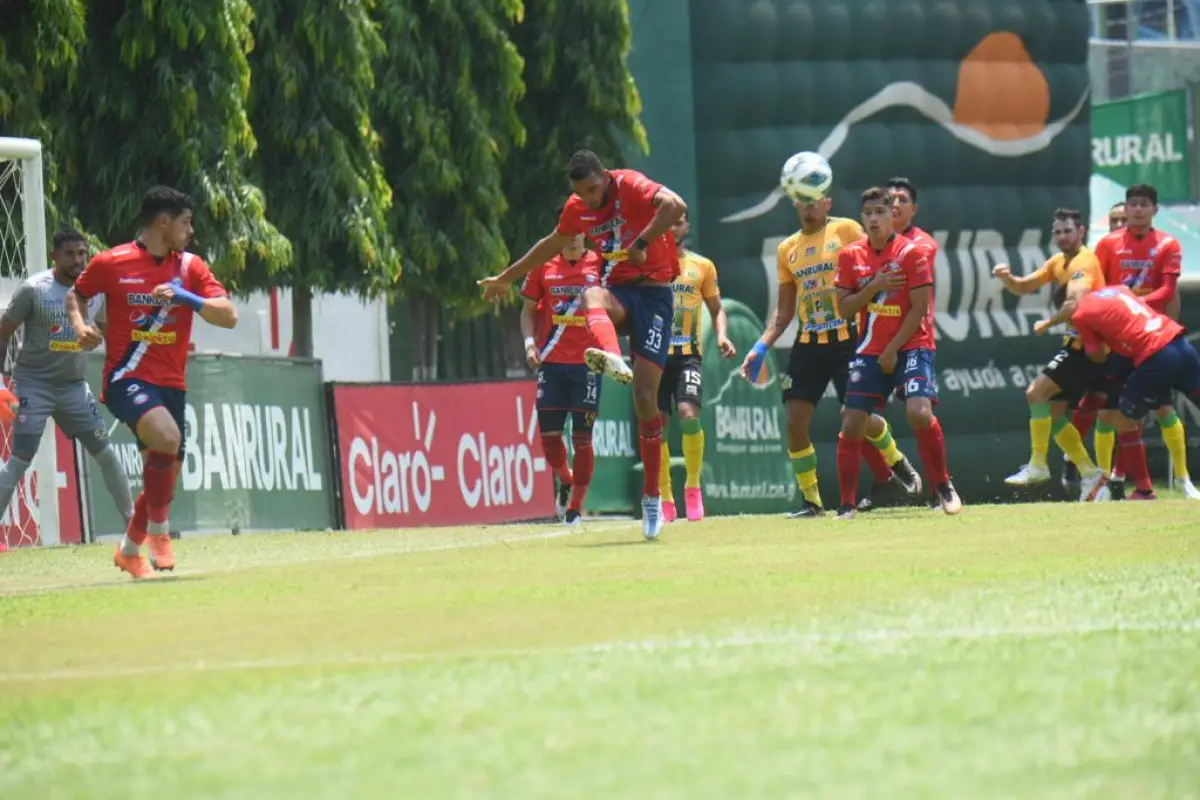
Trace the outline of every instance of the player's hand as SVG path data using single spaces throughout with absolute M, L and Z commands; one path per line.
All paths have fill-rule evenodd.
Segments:
M 891 270 L 883 272 L 877 273 L 874 277 L 871 282 L 874 291 L 889 291 L 901 288 L 906 284 L 906 274 L 901 270 Z
M 727 336 L 719 336 L 717 342 L 719 351 L 723 357 L 730 358 L 736 355 L 736 348 Z
M 626 252 L 626 259 L 628 263 L 635 266 L 639 266 L 645 263 L 647 259 L 647 252 L 637 247 L 631 245 Z
M 496 276 L 492 276 L 478 281 L 477 284 L 482 287 L 482 295 L 484 299 L 493 302 L 497 302 L 506 297 L 509 292 L 511 287 L 511 283 Z
M 84 350 L 93 350 L 102 342 L 102 336 L 98 329 L 90 325 L 85 325 L 76 331 L 80 347 Z
M 993 276 L 1001 280 L 1006 280 L 1011 277 L 1011 268 L 1006 263 L 1000 263 L 995 265 L 992 271 Z
M 886 374 L 890 375 L 894 373 L 898 357 L 897 351 L 889 346 L 878 356 L 878 363 L 882 371 Z
M 1033 330 L 1035 334 L 1040 335 L 1044 333 L 1053 327 L 1048 319 L 1044 319 L 1034 323 Z
M 154 300 L 168 304 L 172 302 L 175 296 L 175 285 L 171 283 L 165 283 L 157 286 L 153 289 L 151 295 Z
M 528 366 L 532 369 L 537 369 L 541 362 L 540 357 L 540 353 L 535 345 L 528 345 L 525 350 L 525 355 Z

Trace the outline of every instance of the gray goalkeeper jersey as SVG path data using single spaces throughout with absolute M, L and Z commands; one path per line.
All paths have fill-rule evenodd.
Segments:
M 64 303 L 66 294 L 71 287 L 59 283 L 55 278 L 52 270 L 45 270 L 26 279 L 13 296 L 3 317 L 16 325 L 23 325 L 23 339 L 13 376 L 18 384 L 25 379 L 37 379 L 56 382 L 75 382 L 86 379 L 86 354 L 79 346 L 76 334 L 66 315 Z

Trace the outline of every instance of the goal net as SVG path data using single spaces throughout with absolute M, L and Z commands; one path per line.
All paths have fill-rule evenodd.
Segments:
M 28 275 L 48 268 L 42 154 L 40 143 L 34 140 L 0 137 L 0 313 L 6 308 L 15 290 Z M 56 427 L 51 421 L 47 426 L 32 467 L 21 480 L 12 499 L 0 515 L 0 539 L 11 547 L 59 544 L 57 445 Z M 10 375 L 23 337 L 23 330 L 18 329 L 3 357 L 4 372 Z M 6 461 L 11 456 L 12 428 L 8 423 L 0 423 L 0 457 Z

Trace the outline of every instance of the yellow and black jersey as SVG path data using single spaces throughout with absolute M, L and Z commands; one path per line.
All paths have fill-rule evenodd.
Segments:
M 674 315 L 669 355 L 702 355 L 702 315 L 708 299 L 719 296 L 716 268 L 712 261 L 687 249 L 682 249 L 679 258 L 680 272 L 672 284 L 674 303 Z
M 838 307 L 834 283 L 836 279 L 838 254 L 842 247 L 863 238 L 865 234 L 858 222 L 847 218 L 830 217 L 823 228 L 814 233 L 797 232 L 783 241 L 777 249 L 777 265 L 778 279 L 781 284 L 794 283 L 797 289 L 798 344 L 826 344 L 851 340 L 856 336 L 853 322 L 842 318 Z

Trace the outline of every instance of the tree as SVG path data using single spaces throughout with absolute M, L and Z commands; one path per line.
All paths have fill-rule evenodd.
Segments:
M 286 272 L 251 270 L 247 283 L 261 289 L 274 284 L 292 286 L 294 341 L 297 355 L 312 355 L 311 301 L 314 291 L 347 291 L 370 297 L 395 290 L 402 264 L 389 227 L 390 189 L 378 156 L 379 139 L 370 117 L 370 99 L 376 88 L 372 62 L 381 57 L 385 46 L 369 15 L 373 3 L 324 0 L 264 0 L 256 3 L 255 48 L 250 57 L 254 76 L 251 95 L 252 125 L 262 144 L 254 172 L 270 203 L 271 218 L 294 245 L 295 261 Z
M 63 210 L 109 245 L 129 238 L 135 233 L 136 213 L 145 189 L 163 183 L 188 192 L 196 202 L 197 248 L 234 290 L 241 286 L 240 276 L 251 262 L 276 270 L 290 261 L 290 244 L 267 220 L 262 194 L 248 181 L 247 164 L 257 145 L 245 108 L 251 78 L 246 53 L 252 44 L 249 27 L 252 14 L 246 0 L 197 0 L 184 4 L 128 3 L 121 0 L 91 0 L 86 7 L 86 43 L 80 43 L 78 78 L 60 72 L 48 76 L 43 96 L 47 120 L 53 131 L 52 150 L 59 169 L 56 195 L 68 199 Z
M 525 139 L 515 107 L 523 92 L 521 59 L 507 31 L 521 19 L 521 0 L 434 0 L 419 4 L 404 0 L 380 0 L 376 15 L 388 47 L 375 64 L 380 91 L 374 95 L 374 117 L 383 140 L 383 163 L 397 197 L 388 221 L 404 251 L 405 273 L 400 289 L 408 301 L 419 376 L 434 378 L 438 324 L 444 310 L 469 314 L 483 309 L 475 279 L 501 269 L 508 260 L 504 227 L 509 206 L 503 190 L 503 167 L 511 154 Z

